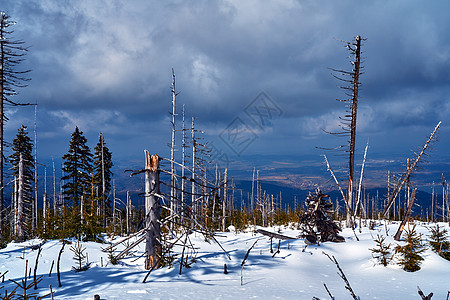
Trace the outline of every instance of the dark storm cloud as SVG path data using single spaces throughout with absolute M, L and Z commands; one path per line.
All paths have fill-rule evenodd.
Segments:
M 68 136 L 76 125 L 94 137 L 102 130 L 121 154 L 127 153 L 120 139 L 127 137 L 127 145 L 142 148 L 150 140 L 159 140 L 159 150 L 165 152 L 169 131 L 171 68 L 176 69 L 179 110 L 185 103 L 188 117 L 197 116 L 199 124 L 214 138 L 263 90 L 283 109 L 283 117 L 268 130 L 258 132 L 258 151 L 269 153 L 276 152 L 274 140 L 295 152 L 300 148 L 302 153 L 310 152 L 326 138 L 320 128 L 334 131 L 338 125 L 338 118 L 346 109 L 333 99 L 345 97 L 327 68 L 351 69 L 344 46 L 338 39 L 349 41 L 358 34 L 368 39 L 363 45 L 365 73 L 362 77 L 359 123 L 359 133 L 363 140 L 369 137 L 386 135 L 397 130 L 407 132 L 412 125 L 420 132 L 430 131 L 439 119 L 446 123 L 450 112 L 449 99 L 450 66 L 449 3 L 445 1 L 426 3 L 419 1 L 376 1 L 372 2 L 340 1 L 117 1 L 17 1 L 8 2 L 3 8 L 18 22 L 15 34 L 32 46 L 26 62 L 33 71 L 30 86 L 21 92 L 22 97 L 38 102 L 41 119 L 42 134 L 50 140 Z

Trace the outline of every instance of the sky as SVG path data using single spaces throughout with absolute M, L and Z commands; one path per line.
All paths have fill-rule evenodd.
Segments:
M 23 40 L 30 48 L 21 68 L 32 70 L 28 87 L 21 89 L 14 101 L 37 103 L 38 155 L 42 161 L 60 157 L 67 152 L 70 136 L 76 125 L 84 132 L 91 147 L 97 142 L 99 133 L 103 133 L 117 165 L 126 167 L 144 159 L 143 149 L 168 158 L 171 135 L 172 67 L 176 77 L 176 97 L 177 129 L 181 129 L 181 108 L 185 105 L 187 129 L 195 116 L 195 128 L 212 149 L 218 163 L 229 162 L 247 171 L 254 167 L 275 173 L 292 172 L 279 167 L 293 166 L 302 168 L 322 163 L 324 151 L 317 147 L 335 147 L 346 143 L 346 139 L 333 137 L 323 132 L 338 130 L 340 116 L 345 114 L 345 105 L 335 100 L 347 98 L 329 68 L 352 70 L 344 41 L 352 41 L 358 34 L 366 39 L 362 45 L 364 73 L 362 77 L 357 122 L 357 159 L 361 161 L 365 145 L 369 142 L 368 161 L 376 166 L 380 161 L 404 160 L 423 144 L 438 122 L 443 121 L 431 158 L 441 163 L 449 161 L 450 63 L 450 3 L 446 1 L 427 2 L 412 0 L 388 1 L 243 1 L 239 0 L 211 1 L 82 0 L 78 1 L 36 0 L 2 0 L 0 7 L 16 21 L 14 37 Z M 34 107 L 8 108 L 6 134 L 11 140 L 22 123 L 32 131 L 34 124 Z M 342 161 L 342 156 L 332 156 L 331 162 Z M 181 134 L 177 131 L 177 145 Z

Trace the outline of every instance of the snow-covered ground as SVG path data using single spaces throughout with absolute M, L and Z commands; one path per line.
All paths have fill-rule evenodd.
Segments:
M 348 279 L 356 295 L 364 299 L 420 299 L 416 289 L 418 285 L 426 295 L 433 291 L 433 299 L 446 299 L 450 286 L 450 263 L 428 249 L 423 255 L 425 259 L 419 271 L 413 273 L 405 272 L 397 264 L 392 264 L 387 267 L 376 265 L 369 249 L 375 247 L 374 239 L 377 234 L 386 235 L 386 228 L 390 229 L 386 243 L 398 244 L 392 238 L 399 224 L 394 223 L 387 226 L 379 225 L 372 231 L 363 226 L 361 234 L 357 228 L 358 242 L 350 229 L 344 229 L 342 235 L 347 239 L 345 243 L 323 243 L 318 246 L 309 246 L 305 249 L 304 239 L 281 241 L 280 253 L 272 257 L 269 238 L 255 233 L 253 227 L 243 233 L 230 232 L 217 234 L 216 238 L 230 255 L 231 261 L 216 243 L 207 240 L 200 234 L 192 234 L 190 238 L 197 251 L 197 261 L 179 275 L 179 264 L 177 259 L 172 267 L 155 270 L 151 273 L 146 283 L 142 283 L 145 273 L 142 255 L 144 244 L 135 248 L 131 256 L 121 260 L 120 265 L 107 264 L 109 254 L 101 251 L 107 245 L 90 242 L 81 243 L 87 250 L 89 261 L 94 263 L 89 271 L 76 273 L 70 269 L 75 265 L 72 252 L 67 244 L 61 259 L 61 273 L 62 287 L 58 287 L 56 272 L 56 262 L 61 243 L 57 241 L 48 241 L 43 247 L 38 266 L 38 274 L 44 276 L 38 290 L 41 294 L 49 293 L 49 284 L 55 293 L 53 299 L 92 299 L 96 293 L 103 299 L 252 299 L 311 299 L 315 297 L 322 299 L 330 298 L 324 287 L 325 283 L 335 299 L 352 299 L 344 283 L 337 273 L 337 267 L 322 252 L 335 256 Z M 5 289 L 11 290 L 14 284 L 6 279 L 20 280 L 24 277 L 25 260 L 29 260 L 28 265 L 34 269 L 37 252 L 23 247 L 40 243 L 35 240 L 22 243 L 10 243 L 7 248 L 0 250 L 0 273 L 8 272 L 0 292 L 4 293 Z M 294 237 L 300 232 L 292 228 L 277 226 L 264 229 Z M 247 250 L 257 241 L 243 269 L 243 285 L 241 285 L 241 264 Z M 432 224 L 421 223 L 417 229 L 426 239 Z M 56 261 L 50 278 L 49 273 L 53 259 Z M 228 268 L 228 274 L 223 273 L 225 262 Z M 279 241 L 273 240 L 274 252 Z M 448 229 L 448 225 L 441 224 Z

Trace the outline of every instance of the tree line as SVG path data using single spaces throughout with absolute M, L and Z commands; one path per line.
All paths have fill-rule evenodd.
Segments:
M 11 195 L 11 205 L 5 215 L 2 230 L 3 241 L 13 239 L 20 241 L 36 236 L 40 236 L 45 238 L 83 235 L 91 239 L 108 225 L 107 220 L 112 215 L 111 207 L 112 155 L 101 133 L 92 153 L 82 132 L 77 126 L 72 134 L 68 151 L 62 158 L 63 162 L 61 184 L 62 193 L 59 198 L 53 193 L 48 193 L 46 187 L 42 196 L 42 208 L 38 207 L 34 191 L 38 188 L 35 184 L 34 171 L 36 167 L 33 157 L 33 144 L 26 127 L 22 125 L 12 143 L 12 154 L 7 158 L 11 166 L 13 191 Z

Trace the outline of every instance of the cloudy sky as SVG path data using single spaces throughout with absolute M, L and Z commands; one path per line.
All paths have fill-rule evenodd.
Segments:
M 345 143 L 345 138 L 337 139 L 325 134 L 321 129 L 335 131 L 346 108 L 335 98 L 346 98 L 329 68 L 351 70 L 347 52 L 342 41 L 352 41 L 357 34 L 367 39 L 363 44 L 364 71 L 358 113 L 358 151 L 362 154 L 366 141 L 370 143 L 369 158 L 388 159 L 410 156 L 412 150 L 422 145 L 439 120 L 443 122 L 435 154 L 445 160 L 450 150 L 450 17 L 450 2 L 405 0 L 393 1 L 245 1 L 239 0 L 215 1 L 81 0 L 77 1 L 43 0 L 3 0 L 0 7 L 16 21 L 14 37 L 25 41 L 30 48 L 22 67 L 31 69 L 31 81 L 14 100 L 38 103 L 38 150 L 41 158 L 60 157 L 67 151 L 70 136 L 76 125 L 85 133 L 91 146 L 97 142 L 99 132 L 103 132 L 116 160 L 124 162 L 143 158 L 143 149 L 169 157 L 172 67 L 176 74 L 177 114 L 185 104 L 187 123 L 195 115 L 197 129 L 202 130 L 205 141 L 212 142 L 217 152 L 224 153 L 233 161 L 245 161 L 245 165 L 260 167 L 261 157 L 288 157 L 299 162 L 307 158 L 320 161 L 323 151 L 315 147 L 332 147 Z M 7 135 L 12 138 L 22 122 L 32 128 L 34 121 L 34 108 L 8 109 L 9 120 L 6 126 Z M 244 139 L 238 140 L 229 130 L 238 128 L 244 131 Z M 267 117 L 263 120 L 251 113 L 258 109 Z M 181 126 L 181 117 L 177 116 L 177 125 Z

